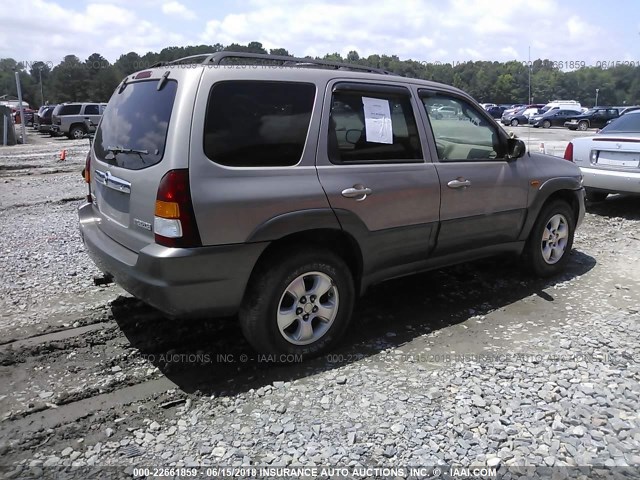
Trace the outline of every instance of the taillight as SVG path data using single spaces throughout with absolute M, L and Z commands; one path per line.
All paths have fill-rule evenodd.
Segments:
M 564 155 L 564 159 L 567 160 L 574 162 L 573 161 L 573 146 L 572 142 L 569 142 L 565 150 Z
M 163 177 L 158 188 L 155 206 L 154 226 L 155 240 L 157 244 L 169 247 L 193 247 L 202 246 L 196 222 L 190 193 L 189 178 L 189 173 L 187 169 L 168 171 Z
M 89 184 L 90 184 L 91 178 L 90 170 L 91 152 L 89 151 L 86 157 L 85 162 L 85 167 L 83 171 L 84 175 L 85 182 Z
M 91 151 L 89 151 L 86 157 L 85 162 L 85 166 L 83 172 L 84 179 L 88 186 L 88 190 L 87 201 L 91 203 L 93 201 L 91 191 L 91 184 L 90 186 L 91 179 L 91 175 L 90 171 L 91 165 Z

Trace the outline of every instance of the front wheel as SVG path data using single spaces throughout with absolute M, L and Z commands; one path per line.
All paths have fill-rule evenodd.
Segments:
M 518 126 L 519 124 L 519 123 L 518 119 L 512 119 L 510 123 L 511 126 Z
M 345 262 L 338 256 L 327 250 L 295 250 L 281 252 L 259 265 L 251 280 L 239 314 L 239 319 L 244 336 L 253 347 L 260 352 L 270 354 L 301 354 L 307 357 L 315 356 L 331 348 L 339 341 L 349 324 L 355 297 L 352 274 Z
M 534 274 L 541 277 L 547 277 L 557 274 L 565 268 L 573 243 L 575 228 L 574 214 L 567 202 L 560 200 L 555 200 L 543 208 L 532 229 L 526 244 L 524 254 L 527 264 Z
M 589 126 L 588 122 L 584 121 L 580 121 L 578 125 L 578 130 L 582 131 L 586 131 L 587 130 Z
M 551 126 L 551 122 L 549 120 L 545 120 L 542 125 L 544 129 L 552 127 Z

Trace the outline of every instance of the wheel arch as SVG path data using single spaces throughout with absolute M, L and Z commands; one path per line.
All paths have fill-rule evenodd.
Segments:
M 356 292 L 360 292 L 363 268 L 363 259 L 362 252 L 358 243 L 353 236 L 339 228 L 328 228 L 312 228 L 287 234 L 270 242 L 270 243 L 261 254 L 253 268 L 247 286 L 249 286 L 256 274 L 263 265 L 282 255 L 285 255 L 293 249 L 305 248 L 310 249 L 323 249 L 331 251 L 344 260 L 352 274 L 354 282 L 354 288 Z
M 527 217 L 520 236 L 520 240 L 526 240 L 528 237 L 534 224 L 544 207 L 555 200 L 562 200 L 568 203 L 574 215 L 574 225 L 578 226 L 580 222 L 580 215 L 581 211 L 580 196 L 584 194 L 584 189 L 575 189 L 574 182 L 569 179 L 564 179 L 558 178 L 544 184 L 541 189 L 529 210 L 531 213 Z

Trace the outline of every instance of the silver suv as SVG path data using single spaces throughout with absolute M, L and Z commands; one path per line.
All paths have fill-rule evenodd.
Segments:
M 510 137 L 468 94 L 450 86 L 392 75 L 377 69 L 296 58 L 221 52 L 153 67 L 126 77 L 114 92 L 99 127 L 85 169 L 90 194 L 79 210 L 80 229 L 86 248 L 98 267 L 127 291 L 170 316 L 237 314 L 246 339 L 260 352 L 315 355 L 333 346 L 347 329 L 355 298 L 372 284 L 391 278 L 506 252 L 523 255 L 534 273 L 543 276 L 556 274 L 566 266 L 576 229 L 584 215 L 584 196 L 580 170 L 571 161 L 526 151 L 523 141 Z M 456 119 L 437 115 L 435 105 L 460 112 Z
M 52 124 L 50 130 L 52 135 L 65 135 L 71 139 L 83 138 L 85 134 L 95 132 L 95 127 L 99 122 L 103 114 L 107 104 L 102 103 L 68 103 L 56 106 L 52 112 L 51 119 Z

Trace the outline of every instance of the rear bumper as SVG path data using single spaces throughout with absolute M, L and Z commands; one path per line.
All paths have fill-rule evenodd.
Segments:
M 585 187 L 613 193 L 621 193 L 640 194 L 640 172 L 629 172 L 580 167 L 584 178 L 583 183 Z
M 586 189 L 582 188 L 576 191 L 578 203 L 578 209 L 576 221 L 576 229 L 583 223 L 586 212 L 586 201 L 585 203 L 586 195 Z
M 92 203 L 85 203 L 79 209 L 80 233 L 89 255 L 101 271 L 112 276 L 117 284 L 136 297 L 170 316 L 230 315 L 238 312 L 248 280 L 255 264 L 268 242 L 197 248 L 168 248 L 152 243 L 137 253 L 126 248 L 103 233 L 98 226 L 100 219 L 95 214 Z

